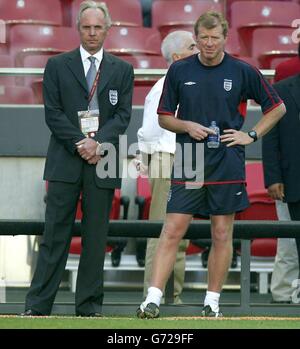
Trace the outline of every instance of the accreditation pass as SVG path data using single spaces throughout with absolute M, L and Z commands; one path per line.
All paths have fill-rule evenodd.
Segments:
M 84 111 L 78 111 L 78 116 L 80 128 L 83 134 L 87 137 L 94 133 L 98 131 L 99 125 L 99 110 L 88 110 Z

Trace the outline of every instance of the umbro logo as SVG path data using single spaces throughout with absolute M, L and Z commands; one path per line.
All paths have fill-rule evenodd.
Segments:
M 194 85 L 196 84 L 196 82 L 190 81 L 189 82 L 185 82 L 184 85 L 189 85 L 187 86 Z

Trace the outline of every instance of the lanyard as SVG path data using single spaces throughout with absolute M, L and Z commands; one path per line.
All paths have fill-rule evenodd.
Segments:
M 89 95 L 88 100 L 88 104 L 89 104 L 93 97 L 96 89 L 97 87 L 98 82 L 100 74 L 100 69 L 101 65 L 100 65 L 98 70 L 94 81 L 90 92 Z

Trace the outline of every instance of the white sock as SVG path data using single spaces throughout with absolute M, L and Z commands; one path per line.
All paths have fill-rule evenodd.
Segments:
M 210 305 L 211 309 L 215 312 L 219 312 L 219 303 L 220 293 L 209 291 L 208 292 L 207 290 L 206 295 L 204 302 L 204 306 L 209 305 Z
M 143 306 L 145 308 L 147 304 L 151 303 L 155 303 L 159 308 L 161 300 L 163 294 L 161 290 L 159 288 L 153 287 L 149 287 L 148 290 L 147 296 L 145 300 L 142 304 L 142 308 Z

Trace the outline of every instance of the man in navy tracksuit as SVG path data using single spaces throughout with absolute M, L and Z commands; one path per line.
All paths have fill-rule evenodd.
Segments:
M 198 214 L 211 217 L 211 227 L 212 245 L 208 261 L 208 288 L 204 302 L 202 316 L 222 317 L 219 307 L 219 297 L 228 272 L 232 257 L 232 232 L 235 212 L 244 210 L 249 204 L 245 187 L 245 159 L 244 146 L 255 141 L 269 131 L 285 113 L 285 106 L 275 91 L 263 77 L 257 69 L 244 62 L 233 57 L 224 52 L 228 28 L 228 24 L 221 14 L 216 12 L 207 12 L 200 16 L 194 27 L 197 44 L 200 53 L 174 63 L 168 70 L 158 110 L 160 126 L 176 133 L 177 148 L 167 209 L 167 214 L 154 260 L 152 271 L 152 280 L 146 299 L 137 310 L 137 316 L 141 318 L 153 318 L 159 316 L 159 307 L 163 289 L 173 267 L 179 242 L 187 230 L 193 215 Z M 245 117 L 240 113 L 239 104 L 248 100 L 253 98 L 261 107 L 264 116 L 248 133 L 240 131 Z M 209 128 L 214 120 L 221 134 L 219 141 L 215 129 Z M 211 137 L 215 141 L 214 148 L 210 146 Z M 174 114 L 178 106 L 177 119 Z

